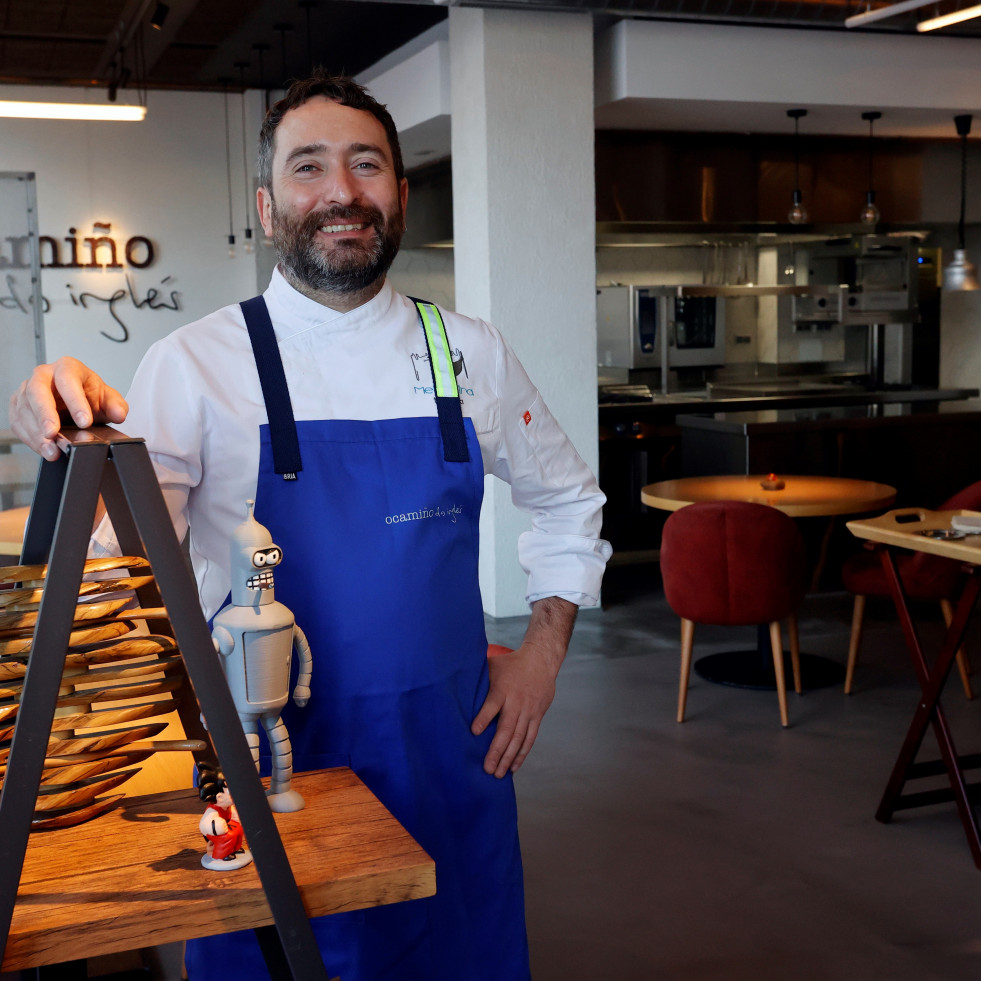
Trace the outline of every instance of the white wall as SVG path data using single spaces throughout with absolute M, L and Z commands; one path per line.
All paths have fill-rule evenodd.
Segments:
M 636 20 L 620 22 L 602 35 L 597 46 L 596 100 L 598 126 L 647 125 L 651 128 L 759 132 L 787 132 L 786 109 L 796 105 L 808 107 L 809 114 L 801 132 L 864 135 L 867 129 L 860 112 L 870 109 L 884 111 L 875 131 L 880 135 L 946 135 L 951 114 L 981 110 L 981 43 L 971 38 L 789 29 Z
M 0 124 L 0 171 L 35 171 L 40 233 L 62 241 L 76 227 L 79 239 L 92 235 L 95 221 L 112 225 L 107 234 L 122 244 L 133 235 L 150 238 L 157 258 L 146 269 L 42 269 L 42 290 L 51 307 L 45 317 L 46 353 L 49 360 L 68 353 L 86 361 L 114 385 L 125 390 L 142 355 L 154 340 L 218 307 L 256 294 L 255 261 L 241 249 L 246 209 L 241 132 L 241 96 L 229 95 L 234 229 L 239 242 L 236 259 L 227 257 L 228 211 L 223 100 L 222 94 L 149 92 L 147 119 L 141 123 L 48 121 L 4 119 Z M 79 100 L 80 89 L 4 87 L 0 91 L 2 99 Z M 258 123 L 258 99 L 253 99 L 247 118 L 249 185 Z M 114 320 L 104 300 L 117 294 L 112 306 L 127 330 Z M 144 302 L 152 289 L 158 295 L 138 310 L 134 304 Z M 100 253 L 100 261 L 108 261 L 108 250 Z M 249 225 L 257 227 L 253 209 Z
M 493 321 L 510 342 L 554 414 L 588 464 L 595 468 L 597 462 L 595 268 L 595 201 L 592 135 L 592 25 L 587 15 L 453 7 L 450 12 L 454 229 L 457 303 L 463 311 Z M 511 507 L 506 488 L 496 481 L 487 484 L 481 519 L 481 590 L 486 611 L 498 617 L 525 613 L 526 579 L 516 560 L 516 541 L 530 522 Z

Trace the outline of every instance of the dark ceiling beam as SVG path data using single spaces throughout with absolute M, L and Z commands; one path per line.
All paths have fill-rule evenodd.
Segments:
M 128 0 L 116 24 L 105 40 L 105 47 L 94 69 L 95 77 L 102 79 L 108 79 L 117 72 L 121 58 L 143 21 L 150 6 L 157 0 Z
M 85 35 L 61 33 L 45 33 L 11 30 L 0 30 L 0 40 L 39 42 L 70 43 L 96 45 L 104 45 L 107 40 L 103 35 Z

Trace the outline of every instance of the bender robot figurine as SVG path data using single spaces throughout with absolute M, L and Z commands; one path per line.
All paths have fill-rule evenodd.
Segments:
M 279 713 L 288 701 L 292 650 L 295 646 L 300 661 L 298 682 L 293 692 L 294 703 L 303 708 L 309 700 L 312 659 L 308 642 L 289 609 L 275 600 L 273 567 L 280 563 L 282 554 L 266 528 L 255 520 L 253 515 L 254 501 L 247 501 L 248 517 L 235 529 L 231 547 L 231 603 L 220 610 L 213 620 L 213 642 L 222 659 L 223 668 L 254 759 L 258 767 L 259 751 L 258 722 L 266 729 L 272 760 L 271 784 L 266 796 L 274 813 L 296 811 L 304 806 L 302 795 L 290 788 L 292 773 L 292 753 L 289 736 Z

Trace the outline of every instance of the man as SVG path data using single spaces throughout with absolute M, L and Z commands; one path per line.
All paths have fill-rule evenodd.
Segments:
M 103 418 L 145 438 L 179 534 L 191 526 L 190 548 L 205 614 L 211 617 L 228 595 L 228 542 L 249 500 L 284 552 L 276 590 L 304 627 L 319 666 L 306 716 L 285 714 L 297 769 L 349 764 L 436 860 L 437 897 L 321 919 L 313 924 L 329 970 L 348 981 L 521 981 L 529 976 L 512 774 L 525 761 L 551 699 L 578 605 L 595 602 L 609 545 L 597 538 L 603 496 L 501 336 L 489 325 L 401 297 L 384 280 L 401 240 L 408 192 L 394 125 L 387 111 L 350 80 L 318 74 L 294 85 L 266 117 L 260 137 L 258 207 L 264 230 L 276 243 L 281 262 L 263 298 L 223 309 L 153 345 L 133 381 L 130 407 L 78 361 L 40 367 L 11 399 L 11 422 L 20 437 L 51 460 L 60 409 L 82 426 Z M 518 651 L 488 659 L 477 579 L 478 521 L 485 472 L 509 481 L 516 505 L 534 514 L 533 530 L 519 540 L 519 560 L 529 574 L 530 625 Z M 221 956 L 232 977 L 250 977 L 260 961 L 250 938 L 189 944 L 189 976 L 203 976 L 210 958 Z M 113 548 L 110 532 L 100 528 L 98 547 Z M 468 372 L 463 399 L 453 372 Z M 429 361 L 433 384 L 419 371 Z

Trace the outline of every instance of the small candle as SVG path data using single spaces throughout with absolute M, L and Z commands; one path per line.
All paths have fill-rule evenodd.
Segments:
M 786 482 L 774 473 L 770 473 L 760 481 L 761 487 L 766 490 L 783 490 Z

